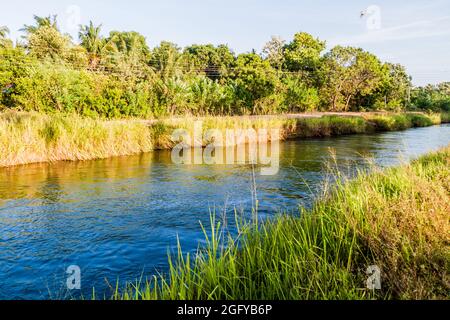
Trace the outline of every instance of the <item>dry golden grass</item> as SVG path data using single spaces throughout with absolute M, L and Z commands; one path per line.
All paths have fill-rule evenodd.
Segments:
M 46 115 L 35 113 L 16 113 L 11 112 L 0 114 L 0 167 L 39 162 L 50 162 L 60 160 L 89 160 L 152 151 L 152 145 L 151 132 L 148 127 L 139 122 L 132 122 L 106 121 L 84 118 L 74 115 Z
M 218 129 L 225 136 L 225 129 L 280 129 L 280 137 L 269 136 L 268 140 L 304 137 L 318 137 L 391 130 L 400 130 L 415 126 L 424 126 L 440 123 L 441 119 L 440 115 L 406 114 L 367 115 L 363 116 L 353 115 L 349 116 L 331 115 L 320 117 L 297 118 L 288 116 L 252 117 L 248 116 L 236 117 L 218 117 L 167 119 L 149 123 L 138 119 L 122 120 L 107 120 L 84 118 L 77 115 L 51 114 L 47 115 L 38 113 L 10 112 L 0 113 L 0 167 L 39 162 L 49 162 L 61 160 L 87 160 L 140 153 L 158 149 L 171 149 L 175 143 L 171 137 L 174 130 L 180 128 L 185 129 L 192 135 L 195 121 L 201 120 L 203 124 L 203 133 L 209 129 Z M 205 146 L 209 141 L 203 141 Z

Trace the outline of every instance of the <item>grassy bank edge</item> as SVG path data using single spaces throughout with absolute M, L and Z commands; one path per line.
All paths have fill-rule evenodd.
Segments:
M 149 124 L 139 120 L 105 120 L 85 118 L 75 115 L 29 113 L 17 112 L 0 113 L 0 167 L 42 162 L 89 160 L 142 153 L 160 149 L 171 149 L 175 144 L 170 135 L 176 128 L 182 128 L 192 132 L 196 118 L 160 120 Z M 384 114 L 367 113 L 359 115 L 327 115 L 320 117 L 291 118 L 283 115 L 267 117 L 212 117 L 202 118 L 204 131 L 212 128 L 221 130 L 237 128 L 241 129 L 250 128 L 281 129 L 281 139 L 295 138 L 335 136 L 339 135 L 401 130 L 414 127 L 423 127 L 450 121 L 450 114 L 401 113 L 397 114 L 388 113 Z
M 200 249 L 195 256 L 184 254 L 180 247 L 177 256 L 169 257 L 170 269 L 169 273 L 131 284 L 125 289 L 117 287 L 112 299 L 223 300 L 241 299 L 246 300 L 275 299 L 289 300 L 306 299 L 448 299 L 450 290 L 450 255 L 448 235 L 450 231 L 449 217 L 450 207 L 450 145 L 442 150 L 428 154 L 408 164 L 382 170 L 374 168 L 371 173 L 361 172 L 354 180 L 343 179 L 325 195 L 317 201 L 311 210 L 300 209 L 298 216 L 280 215 L 256 227 L 254 223 L 239 222 L 239 237 L 227 236 L 220 222 L 213 217 L 211 221 L 211 230 L 205 233 L 206 245 Z M 380 267 L 382 289 L 374 291 L 366 288 L 367 268 L 373 265 Z

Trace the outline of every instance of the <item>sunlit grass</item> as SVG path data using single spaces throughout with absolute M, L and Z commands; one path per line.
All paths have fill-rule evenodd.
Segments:
M 141 123 L 137 122 L 105 121 L 85 118 L 75 115 L 47 115 L 36 113 L 19 113 L 11 112 L 0 114 L 0 167 L 37 162 L 50 162 L 60 160 L 89 160 L 145 152 L 152 150 L 152 144 L 151 133 L 148 127 Z
M 170 137 L 175 129 L 184 128 L 192 135 L 195 121 L 201 120 L 203 124 L 203 133 L 209 129 L 216 129 L 225 134 L 225 129 L 281 129 L 279 139 L 311 137 L 321 137 L 382 131 L 390 131 L 438 124 L 449 120 L 448 114 L 396 114 L 352 116 L 328 116 L 305 118 L 290 118 L 285 116 L 255 117 L 217 117 L 165 119 L 150 123 L 138 119 L 120 120 L 107 120 L 86 118 L 73 114 L 53 114 L 49 115 L 32 112 L 10 112 L 0 113 L 0 167 L 39 162 L 49 162 L 61 160 L 88 160 L 140 153 L 158 149 L 170 149 L 177 143 Z M 269 140 L 274 139 L 269 134 Z M 203 141 L 204 145 L 209 142 Z

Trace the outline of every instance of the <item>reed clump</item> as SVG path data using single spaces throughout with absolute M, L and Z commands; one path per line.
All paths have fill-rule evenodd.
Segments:
M 9 112 L 0 114 L 0 167 L 39 162 L 50 162 L 60 160 L 84 160 L 97 159 L 152 151 L 152 144 L 151 133 L 148 127 L 137 121 L 107 121 L 81 117 L 76 115 L 48 115 L 37 113 L 26 113 Z

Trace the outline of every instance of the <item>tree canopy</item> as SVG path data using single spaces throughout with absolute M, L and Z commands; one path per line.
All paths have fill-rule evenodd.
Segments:
M 289 42 L 275 36 L 264 46 L 261 53 L 254 52 L 235 54 L 227 45 L 195 44 L 182 48 L 168 41 L 164 41 L 151 47 L 143 35 L 135 31 L 113 31 L 106 35 L 102 33 L 102 25 L 90 21 L 88 25 L 80 26 L 77 42 L 59 31 L 56 15 L 43 17 L 34 16 L 35 24 L 23 26 L 24 42 L 15 46 L 8 37 L 9 29 L 0 26 L 0 108 L 14 108 L 50 112 L 54 110 L 76 112 L 81 114 L 109 117 L 136 116 L 156 116 L 176 114 L 245 114 L 329 110 L 337 111 L 364 110 L 401 110 L 412 108 L 437 110 L 450 108 L 450 83 L 419 88 L 412 88 L 411 78 L 403 66 L 381 61 L 374 55 L 360 48 L 337 46 L 327 51 L 325 42 L 305 32 L 297 32 Z

